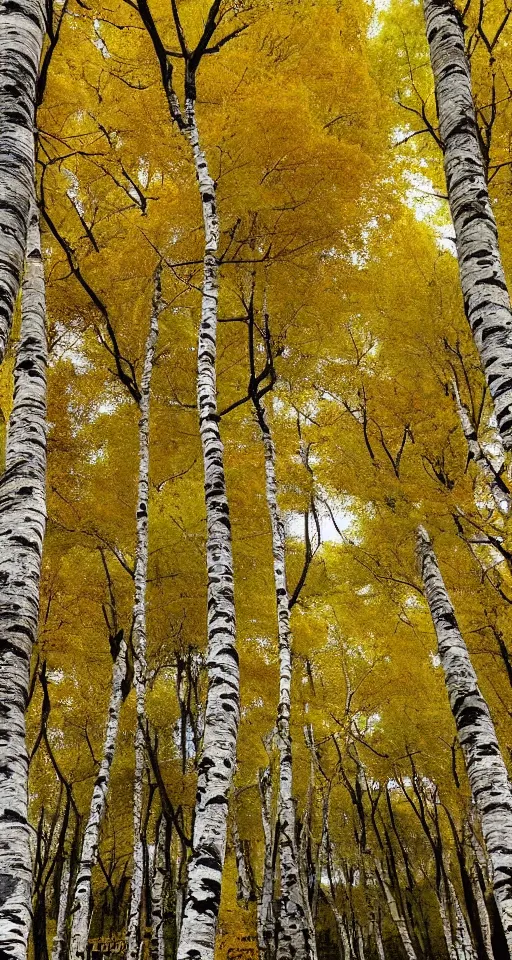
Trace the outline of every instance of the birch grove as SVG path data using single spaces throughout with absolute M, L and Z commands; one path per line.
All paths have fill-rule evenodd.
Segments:
M 0 960 L 200 960 L 387 960 L 503 960 L 512 955 L 510 782 L 512 561 L 509 364 L 512 161 L 510 154 L 512 15 L 506 0 L 272 3 L 262 0 L 97 1 L 59 0 L 43 6 L 5 1 L 0 16 L 0 432 L 3 445 L 0 684 Z

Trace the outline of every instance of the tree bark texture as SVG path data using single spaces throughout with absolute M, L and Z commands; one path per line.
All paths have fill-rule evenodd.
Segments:
M 156 269 L 149 331 L 145 347 L 143 369 L 140 386 L 139 457 L 138 497 L 136 515 L 136 550 L 134 576 L 135 589 L 133 619 L 134 679 L 136 702 L 137 728 L 135 734 L 135 761 L 133 807 L 134 846 L 133 851 L 133 864 L 127 932 L 127 960 L 137 960 L 140 942 L 140 921 L 144 876 L 144 848 L 142 834 L 143 791 L 146 756 L 144 734 L 144 726 L 146 722 L 147 639 L 146 594 L 149 544 L 148 523 L 149 501 L 149 430 L 151 381 L 159 326 L 159 317 L 164 307 L 161 289 L 161 265 Z
M 505 765 L 487 704 L 478 686 L 478 682 L 450 600 L 427 532 L 421 527 L 418 534 L 418 554 L 425 593 L 437 637 L 439 654 L 444 672 L 447 690 L 465 762 L 474 801 L 480 817 L 483 834 L 493 874 L 492 880 L 494 895 L 499 909 L 508 946 L 512 956 L 512 794 Z
M 84 833 L 81 856 L 75 886 L 72 911 L 69 960 L 84 960 L 87 956 L 87 945 L 91 915 L 91 892 L 92 872 L 97 862 L 101 826 L 104 818 L 112 765 L 118 733 L 120 713 L 123 697 L 123 683 L 126 672 L 126 661 L 127 651 L 125 639 L 121 637 L 119 651 L 113 666 L 112 685 L 102 758 L 92 795 L 89 816 Z
M 228 799 L 236 762 L 236 746 L 240 715 L 238 655 L 236 649 L 236 633 L 231 532 L 221 440 L 217 412 L 216 363 L 216 345 L 218 298 L 218 261 L 219 225 L 216 204 L 215 184 L 209 173 L 206 158 L 201 148 L 195 114 L 194 102 L 189 99 L 186 104 L 187 122 L 183 132 L 191 147 L 202 204 L 205 239 L 201 320 L 199 329 L 197 394 L 205 479 L 205 496 L 207 520 L 208 635 L 207 671 L 208 685 L 202 753 L 198 766 L 198 779 L 192 854 L 188 867 L 188 884 L 177 960 L 213 960 L 227 837 Z
M 0 363 L 4 357 L 12 325 L 12 319 L 23 267 L 28 224 L 35 179 L 34 137 L 36 84 L 45 29 L 45 4 L 40 0 L 19 0 L 15 3 L 3 0 L 0 4 Z
M 512 310 L 501 259 L 496 223 L 488 191 L 486 170 L 480 146 L 475 108 L 472 94 L 470 66 L 465 53 L 463 26 L 460 16 L 452 0 L 424 0 L 424 12 L 438 107 L 439 133 L 443 151 L 448 197 L 455 233 L 461 283 L 466 313 L 480 357 L 495 410 L 499 430 L 506 450 L 512 449 Z
M 28 759 L 25 738 L 25 711 L 28 695 L 31 651 L 37 635 L 41 565 L 46 516 L 46 372 L 47 359 L 45 291 L 37 206 L 32 203 L 27 240 L 26 268 L 22 292 L 22 321 L 14 374 L 14 403 L 8 426 L 5 472 L 0 479 L 0 835 L 0 960 L 25 960 L 31 917 L 32 862 L 29 843 L 31 832 L 27 817 Z

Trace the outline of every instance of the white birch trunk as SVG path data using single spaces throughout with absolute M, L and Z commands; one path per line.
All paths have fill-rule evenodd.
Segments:
M 122 636 L 118 654 L 113 666 L 111 695 L 101 764 L 95 782 L 92 795 L 89 816 L 85 829 L 73 900 L 69 960 L 87 960 L 87 945 L 91 915 L 91 892 L 92 872 L 97 862 L 101 826 L 104 818 L 112 765 L 118 733 L 120 713 L 123 697 L 122 687 L 126 671 L 126 642 Z
M 165 818 L 161 816 L 158 826 L 157 839 L 155 847 L 152 877 L 152 891 L 151 900 L 152 912 L 151 923 L 152 929 L 151 952 L 152 960 L 165 960 L 164 922 L 165 918 L 165 903 L 167 887 L 166 853 L 167 831 Z
M 127 949 L 126 960 L 138 960 L 140 941 L 140 926 L 144 871 L 144 854 L 142 833 L 143 791 L 146 754 L 143 728 L 146 720 L 147 642 L 146 593 L 149 545 L 148 530 L 149 490 L 149 431 L 151 382 L 159 324 L 159 317 L 164 307 L 161 294 L 161 265 L 155 273 L 154 288 L 149 331 L 145 346 L 144 360 L 140 386 L 139 453 L 138 497 L 136 515 L 136 549 L 134 575 L 135 588 L 133 618 L 134 676 L 136 700 L 137 728 L 135 734 L 135 759 L 133 809 L 133 827 L 134 831 L 133 864 L 127 932 Z
M 69 860 L 66 860 L 63 866 L 59 894 L 59 901 L 56 933 L 53 942 L 52 949 L 51 960 L 65 960 L 67 943 L 67 927 L 68 905 L 70 881 L 70 865 Z
M 439 131 L 443 149 L 448 196 L 455 233 L 462 290 L 467 316 L 480 357 L 495 409 L 498 426 L 505 449 L 512 449 L 512 310 L 501 260 L 495 219 L 488 192 L 486 172 L 479 141 L 475 109 L 472 94 L 470 66 L 466 57 L 461 19 L 452 0 L 424 0 L 424 12 L 438 107 Z
M 460 902 L 452 882 L 448 879 L 449 895 L 453 906 L 455 918 L 455 947 L 457 960 L 477 960 L 477 956 Z
M 438 903 L 442 926 L 449 960 L 458 960 L 457 954 L 454 943 L 449 907 L 446 890 L 446 883 L 441 879 L 441 886 L 437 896 Z
M 263 403 L 260 399 L 257 403 L 257 414 L 264 446 L 267 505 L 271 524 L 275 591 L 278 621 L 279 665 L 279 697 L 277 717 L 279 760 L 279 786 L 278 801 L 280 888 L 279 928 L 277 952 L 277 960 L 316 960 L 316 945 L 311 933 L 312 924 L 308 922 L 309 904 L 306 900 L 301 880 L 296 835 L 296 820 L 293 793 L 292 760 L 292 745 L 290 728 L 292 667 L 291 656 L 291 635 L 289 600 L 286 575 L 285 534 L 284 524 L 278 507 L 275 447 Z
M 487 960 L 494 960 L 494 953 L 492 945 L 492 934 L 489 916 L 485 899 L 479 879 L 475 863 L 474 862 L 469 871 L 470 878 L 472 889 L 476 904 L 484 948 Z
M 205 714 L 202 755 L 198 765 L 198 779 L 192 854 L 189 864 L 187 893 L 178 949 L 177 960 L 213 960 L 227 837 L 228 800 L 236 762 L 236 747 L 240 713 L 238 654 L 236 650 L 236 631 L 231 533 L 221 440 L 217 412 L 216 361 L 216 343 L 218 296 L 218 257 L 219 229 L 214 182 L 209 173 L 206 158 L 200 145 L 193 100 L 186 102 L 186 125 L 182 130 L 191 147 L 202 204 L 205 238 L 201 320 L 199 329 L 197 394 L 205 479 L 205 497 L 207 521 L 208 625 L 208 690 Z
M 43 0 L 22 0 L 12 3 L 1 0 L 0 5 L 0 363 L 4 356 L 11 329 L 13 312 L 19 288 L 24 259 L 30 208 L 34 189 L 35 172 L 34 153 L 34 136 L 36 84 L 45 29 L 45 5 Z
M 418 552 L 426 597 L 437 636 L 439 653 L 444 672 L 449 699 L 465 761 L 474 801 L 481 820 L 483 834 L 493 873 L 493 888 L 509 949 L 512 954 L 512 795 L 506 769 L 487 704 L 479 689 L 476 675 L 456 620 L 455 613 L 444 584 L 430 540 L 425 530 L 421 527 L 418 533 Z
M 507 516 L 510 512 L 512 504 L 511 497 L 499 482 L 497 474 L 484 452 L 479 442 L 476 429 L 472 422 L 469 412 L 462 402 L 456 384 L 452 384 L 460 422 L 467 442 L 469 459 L 473 460 L 482 473 L 488 485 L 497 509 L 502 515 Z
M 237 900 L 246 908 L 248 907 L 252 894 L 250 878 L 244 850 L 239 835 L 236 812 L 234 808 L 232 818 L 232 840 L 237 869 Z
M 378 919 L 374 918 L 372 922 L 373 933 L 376 945 L 378 960 L 386 960 L 385 952 L 380 923 Z
M 30 846 L 31 831 L 27 817 L 28 760 L 25 739 L 25 707 L 28 695 L 31 652 L 37 635 L 41 563 L 46 517 L 46 369 L 47 360 L 45 292 L 37 207 L 32 203 L 27 240 L 26 268 L 22 292 L 22 321 L 14 374 L 14 403 L 8 426 L 5 472 L 0 479 L 0 835 L 0 954 L 11 960 L 25 960 L 31 916 L 32 868 Z M 0 49 L 4 41 L 2 16 L 0 12 Z M 0 228 L 0 255 L 7 238 Z M 21 26 L 13 13 L 13 22 Z
M 382 864 L 376 860 L 375 865 L 376 872 L 382 888 L 388 907 L 391 917 L 395 925 L 403 946 L 408 960 L 417 960 L 417 956 L 409 934 L 405 920 L 393 895 L 390 885 L 385 875 Z
M 261 802 L 261 811 L 264 842 L 264 854 L 263 877 L 261 888 L 261 895 L 258 903 L 257 918 L 257 929 L 258 947 L 260 960 L 273 960 L 275 952 L 275 920 L 273 902 L 274 877 L 273 872 L 273 836 L 271 820 L 271 800 L 272 786 L 270 768 L 268 768 L 260 774 L 259 782 Z

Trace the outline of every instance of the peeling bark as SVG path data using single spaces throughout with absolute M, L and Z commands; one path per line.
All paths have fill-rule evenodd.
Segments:
M 493 873 L 492 879 L 494 894 L 500 913 L 508 946 L 512 954 L 512 794 L 505 765 L 487 704 L 479 689 L 476 675 L 463 639 L 428 535 L 421 527 L 418 533 L 418 554 L 425 591 L 438 641 L 438 646 L 451 708 L 453 713 L 475 804 L 481 820 L 483 834 Z
M 45 292 L 37 207 L 32 203 L 27 240 L 26 268 L 22 291 L 22 321 L 14 374 L 14 403 L 8 426 L 5 472 L 0 479 L 0 830 L 2 841 L 0 848 L 0 957 L 25 960 L 31 916 L 32 866 L 30 848 L 31 831 L 27 816 L 28 760 L 25 738 L 25 708 L 28 698 L 31 651 L 37 635 L 41 564 L 46 515 L 46 370 L 47 359 Z M 5 39 L 0 25 L 0 51 Z
M 102 759 L 93 790 L 88 821 L 85 828 L 73 900 L 69 960 L 84 960 L 87 956 L 87 944 L 91 915 L 91 891 L 92 871 L 97 862 L 101 826 L 104 818 L 112 765 L 118 733 L 120 712 L 123 698 L 123 683 L 126 672 L 126 643 L 121 632 L 119 639 L 119 649 L 113 665 L 112 685 Z
M 472 95 L 470 66 L 465 53 L 463 28 L 460 16 L 452 0 L 424 0 L 424 12 L 438 107 L 439 131 L 443 152 L 449 204 L 455 232 L 461 283 L 466 313 L 480 357 L 494 407 L 499 431 L 506 450 L 512 449 L 512 310 L 501 259 L 495 218 L 488 192 L 486 170 L 480 146 L 475 108 Z
M 3 359 L 10 334 L 14 308 L 19 288 L 25 253 L 25 245 L 35 178 L 34 140 L 36 85 L 45 27 L 45 5 L 43 0 L 21 0 L 13 4 L 3 0 L 0 4 L 0 363 Z

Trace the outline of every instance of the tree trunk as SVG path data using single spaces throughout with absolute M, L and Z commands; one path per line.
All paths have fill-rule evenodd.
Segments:
M 388 880 L 384 873 L 383 867 L 376 859 L 375 864 L 376 872 L 388 906 L 391 917 L 395 925 L 405 951 L 408 960 L 417 960 L 417 956 L 410 937 L 405 919 L 394 897 Z
M 28 224 L 35 177 L 34 139 L 36 84 L 45 29 L 45 4 L 40 0 L 20 0 L 16 4 L 3 1 L 0 5 L 0 363 L 4 357 L 10 333 L 14 308 L 18 292 L 24 259 Z
M 165 905 L 168 882 L 167 871 L 166 850 L 168 843 L 168 832 L 165 818 L 162 814 L 158 823 L 152 874 L 152 889 L 151 904 L 152 912 L 151 923 L 152 927 L 151 954 L 152 960 L 165 960 L 165 940 L 164 935 L 165 913 Z
M 80 862 L 77 874 L 72 912 L 69 960 L 85 960 L 87 953 L 87 943 L 90 923 L 92 871 L 97 862 L 100 831 L 104 816 L 112 766 L 117 738 L 120 713 L 123 697 L 123 683 L 126 671 L 126 643 L 121 633 L 119 649 L 113 666 L 112 686 L 102 760 L 94 785 L 88 821 L 85 828 Z
M 259 781 L 262 822 L 264 841 L 264 854 L 263 877 L 257 913 L 257 932 L 259 956 L 260 960 L 273 960 L 275 953 L 275 920 L 273 899 L 274 881 L 273 846 L 273 833 L 271 820 L 272 794 L 272 784 L 270 767 L 260 773 Z
M 492 866 L 494 895 L 500 912 L 509 949 L 512 956 L 512 794 L 505 765 L 487 704 L 479 689 L 477 679 L 464 641 L 460 633 L 453 608 L 446 590 L 428 534 L 421 527 L 418 534 L 418 552 L 426 597 L 437 636 L 439 653 L 444 672 L 449 699 L 465 761 L 474 801 L 480 817 L 488 855 Z
M 153 297 L 149 331 L 145 346 L 144 362 L 140 386 L 139 456 L 138 498 L 136 516 L 137 537 L 134 576 L 135 590 L 133 620 L 134 682 L 136 697 L 137 728 L 135 734 L 135 761 L 133 807 L 134 846 L 133 851 L 133 866 L 127 934 L 127 960 L 137 960 L 140 946 L 140 923 L 144 875 L 144 847 L 142 833 L 143 787 L 146 758 L 144 731 L 146 720 L 147 642 L 146 593 L 149 543 L 148 532 L 149 486 L 149 432 L 150 392 L 160 314 L 164 308 L 161 292 L 161 264 L 155 272 Z
M 28 695 L 31 652 L 37 635 L 41 562 L 46 516 L 46 378 L 47 350 L 45 323 L 45 293 L 37 208 L 34 203 L 31 210 L 27 242 L 26 270 L 22 289 L 22 321 L 14 374 L 14 403 L 8 426 L 5 472 L 0 479 L 0 831 L 0 954 L 11 960 L 25 960 L 31 916 L 32 866 L 30 848 L 31 831 L 27 817 L 28 760 L 25 739 L 25 707 Z M 0 19 L 0 50 L 5 42 Z M 0 250 L 8 235 L 0 231 Z M 12 20 L 19 26 L 18 15 L 12 14 Z M 0 211 L 1 224 L 6 205 Z
M 187 123 L 183 132 L 191 146 L 202 204 L 205 236 L 202 305 L 198 344 L 198 369 L 197 394 L 205 477 L 205 496 L 207 520 L 208 623 L 208 690 L 205 714 L 202 755 L 198 765 L 198 780 L 192 855 L 188 866 L 188 885 L 177 960 L 213 960 L 227 837 L 228 798 L 236 761 L 236 745 L 240 716 L 238 655 L 236 649 L 236 638 L 231 531 L 223 459 L 223 450 L 217 415 L 216 374 L 216 342 L 218 295 L 218 258 L 219 226 L 216 205 L 215 184 L 209 173 L 206 159 L 200 145 L 193 100 L 188 99 L 186 106 Z
M 462 402 L 455 382 L 453 388 L 460 422 L 467 443 L 469 460 L 473 460 L 482 473 L 488 485 L 496 507 L 503 516 L 508 516 L 511 510 L 512 502 L 510 494 L 499 472 L 496 471 L 484 452 L 479 442 L 476 428 L 473 423 L 469 412 Z
M 233 847 L 237 869 L 237 900 L 244 908 L 248 908 L 250 902 L 253 898 L 251 881 L 244 848 L 240 839 L 236 813 L 236 809 L 233 804 L 232 823 L 232 839 Z
M 275 592 L 278 618 L 279 665 L 279 698 L 277 714 L 278 747 L 279 751 L 279 785 L 278 802 L 280 883 L 279 928 L 277 951 L 277 960 L 316 960 L 316 946 L 308 923 L 309 903 L 305 903 L 305 896 L 301 880 L 296 835 L 296 820 L 293 793 L 292 762 L 292 744 L 290 726 L 292 665 L 291 658 L 291 639 L 289 597 L 286 578 L 285 531 L 277 500 L 276 456 L 273 439 L 262 399 L 254 395 L 253 399 L 261 432 L 264 449 L 267 505 L 271 525 Z
M 438 107 L 439 131 L 443 152 L 448 196 L 455 233 L 462 290 L 466 313 L 481 360 L 495 410 L 499 430 L 506 450 L 512 449 L 512 311 L 501 260 L 495 219 L 488 192 L 486 170 L 480 146 L 475 109 L 472 95 L 470 66 L 465 53 L 462 20 L 452 0 L 424 0 L 424 12 Z
M 70 867 L 69 860 L 66 860 L 63 866 L 60 886 L 58 910 L 56 934 L 55 935 L 52 948 L 51 960 L 65 960 L 67 943 L 67 928 L 68 906 L 70 879 Z

